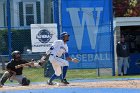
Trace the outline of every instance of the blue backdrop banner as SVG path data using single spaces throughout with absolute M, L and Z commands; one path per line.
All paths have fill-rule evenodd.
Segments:
M 112 14 L 111 9 L 112 8 L 111 4 L 111 0 L 61 0 L 61 16 L 62 31 L 65 31 L 69 33 L 70 35 L 70 39 L 68 43 L 69 49 L 69 53 L 70 53 L 72 57 L 77 57 L 81 61 L 77 64 L 70 63 L 70 68 L 85 68 L 108 67 L 112 67 L 112 61 L 113 63 L 112 57 L 113 53 L 112 42 L 112 33 L 111 28 L 112 22 L 111 18 Z

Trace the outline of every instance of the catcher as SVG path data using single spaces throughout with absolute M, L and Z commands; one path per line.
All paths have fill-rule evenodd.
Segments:
M 35 64 L 32 62 L 28 62 L 24 60 L 21 59 L 21 55 L 19 51 L 13 51 L 12 53 L 12 57 L 13 59 L 8 63 L 6 67 L 6 71 L 3 75 L 0 80 L 0 87 L 2 87 L 7 80 L 8 79 L 15 80 L 19 82 L 19 84 L 24 85 L 22 86 L 26 86 L 30 84 L 30 80 L 26 78 L 26 77 L 22 75 L 23 67 L 26 66 L 32 66 Z
M 54 85 L 54 83 L 52 81 L 58 77 L 61 79 L 61 83 L 65 84 L 69 84 L 69 82 L 67 82 L 66 77 L 67 70 L 69 65 L 69 62 L 67 61 L 71 61 L 76 63 L 80 61 L 79 60 L 75 58 L 71 58 L 68 53 L 68 50 L 67 41 L 69 41 L 69 36 L 70 36 L 67 32 L 63 32 L 61 35 L 61 40 L 58 40 L 54 41 L 50 49 L 47 51 L 46 52 L 47 55 L 51 55 L 49 56 L 49 60 L 53 67 L 55 73 L 54 73 L 48 81 L 48 83 L 47 81 L 48 85 Z M 64 53 L 65 55 L 66 60 L 65 60 L 61 58 Z M 63 66 L 63 70 L 62 72 L 62 68 Z

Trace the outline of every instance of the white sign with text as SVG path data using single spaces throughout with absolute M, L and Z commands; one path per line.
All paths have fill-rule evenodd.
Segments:
M 56 40 L 57 40 L 57 24 L 31 24 L 31 38 L 32 48 L 32 52 L 46 52 L 46 50 L 48 50 L 53 42 Z

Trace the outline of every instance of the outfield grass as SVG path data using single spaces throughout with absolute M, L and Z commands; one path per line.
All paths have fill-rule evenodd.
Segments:
M 46 78 L 44 76 L 44 68 L 24 68 L 23 73 L 23 74 L 33 82 L 41 82 L 46 80 Z
M 73 70 L 68 70 L 67 77 L 67 79 L 89 79 L 98 78 L 96 75 L 96 71 L 93 69 L 75 69 Z M 29 78 L 31 81 L 36 82 L 40 82 L 48 80 L 48 76 L 47 78 L 45 77 L 44 76 L 44 68 L 25 68 L 23 72 L 25 76 Z
M 71 80 L 74 79 L 106 79 L 121 78 L 140 78 L 140 75 L 136 75 L 122 76 L 106 76 L 108 75 L 97 76 L 96 71 L 95 69 L 74 69 L 72 70 L 68 70 L 67 77 L 67 79 Z M 43 82 L 48 80 L 48 78 L 44 77 L 44 68 L 25 68 L 23 74 L 24 72 L 24 75 L 28 77 L 32 82 Z

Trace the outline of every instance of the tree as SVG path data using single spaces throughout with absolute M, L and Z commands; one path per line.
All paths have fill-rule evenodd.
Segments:
M 140 0 L 114 0 L 113 3 L 114 9 L 113 7 L 114 13 L 114 15 L 117 17 L 135 17 L 140 16 L 140 10 L 139 12 L 140 8 Z

